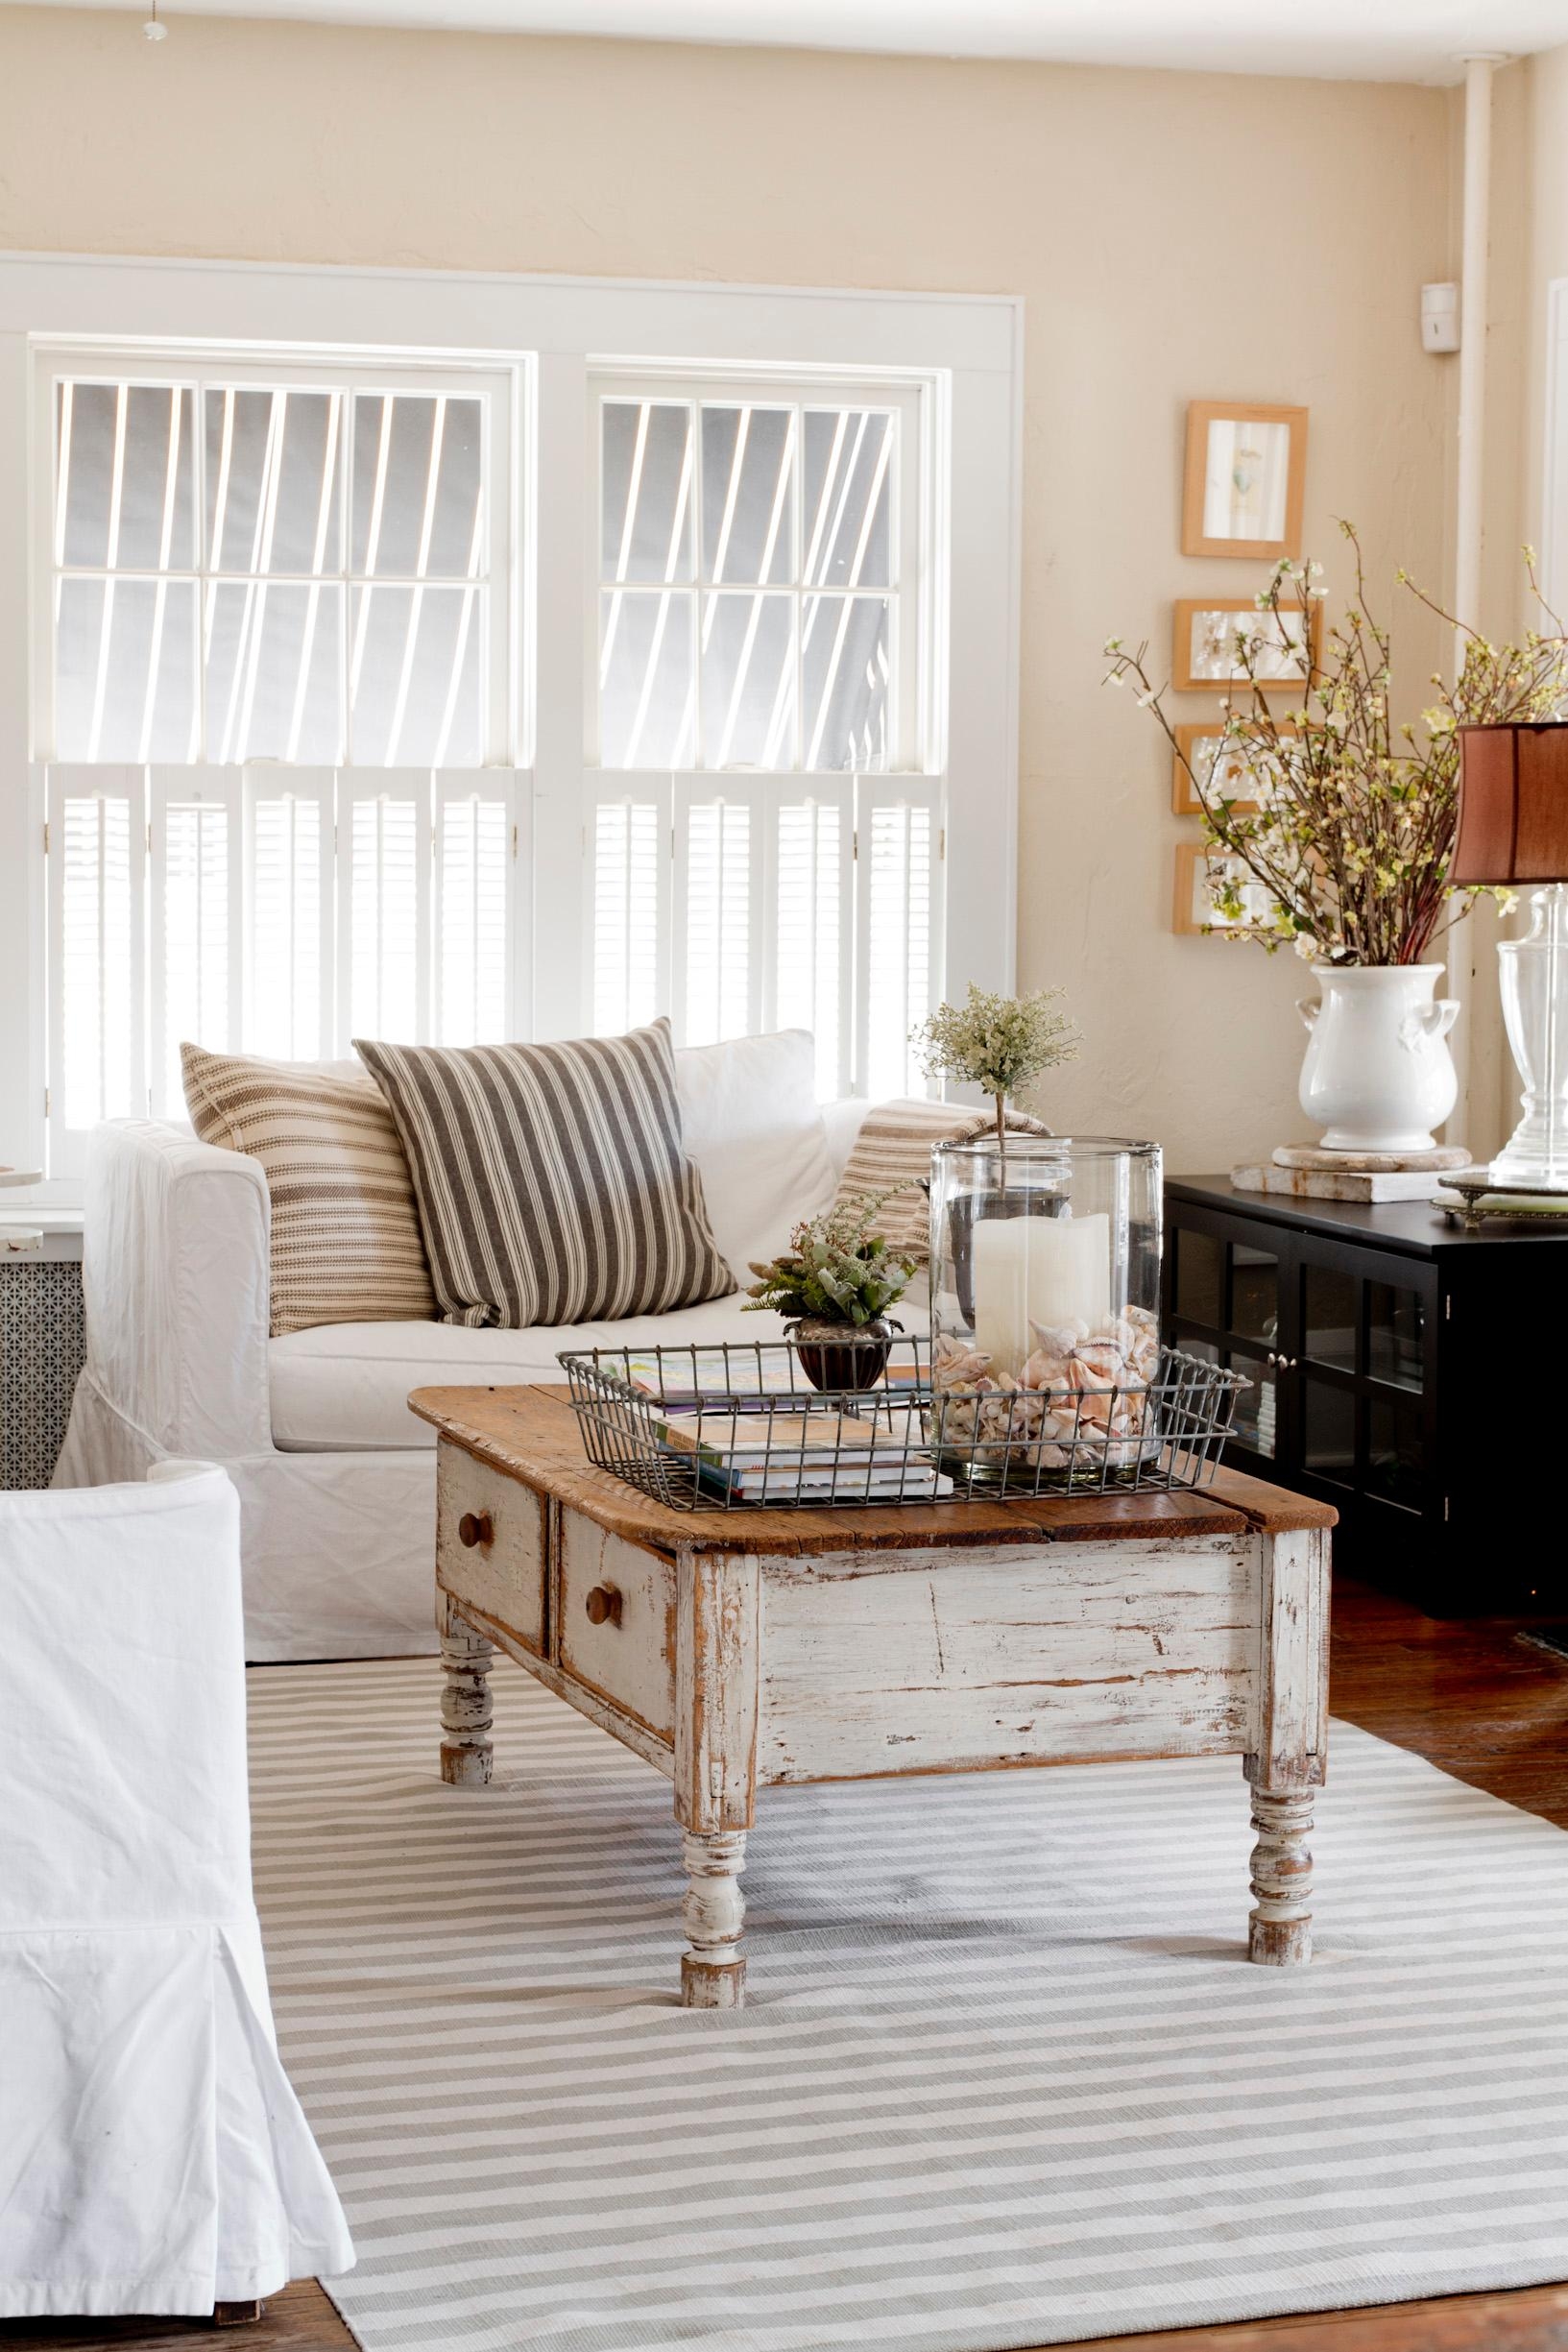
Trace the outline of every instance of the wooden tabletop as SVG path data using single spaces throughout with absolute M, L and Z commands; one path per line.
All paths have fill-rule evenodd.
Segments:
M 1051 1541 L 1088 1541 L 1331 1527 L 1338 1515 L 1328 1506 L 1222 1467 L 1202 1490 L 1131 1494 L 1050 1495 L 935 1504 L 674 1510 L 589 1462 L 566 1386 L 421 1388 L 410 1394 L 409 1408 L 470 1455 L 571 1506 L 613 1534 L 669 1554 L 680 1549 L 809 1556 L 853 1550 Z

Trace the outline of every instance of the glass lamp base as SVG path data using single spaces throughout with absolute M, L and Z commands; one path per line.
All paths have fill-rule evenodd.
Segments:
M 1487 1173 L 1496 1187 L 1568 1193 L 1568 885 L 1557 883 L 1532 894 L 1532 928 L 1524 938 L 1503 942 L 1499 949 L 1503 1008 L 1510 1046 L 1523 1083 L 1523 1119 Z

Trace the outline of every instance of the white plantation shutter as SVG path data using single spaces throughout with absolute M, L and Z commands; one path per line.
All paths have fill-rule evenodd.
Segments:
M 501 1042 L 524 1031 L 514 1023 L 513 971 L 515 962 L 516 876 L 519 861 L 513 851 L 521 818 L 508 775 L 450 771 L 435 780 L 434 1005 L 432 1033 L 435 1042 L 456 1046 Z
M 152 1036 L 159 1048 L 150 1072 L 152 1108 L 160 1116 L 185 1117 L 179 1047 L 184 1039 L 220 1052 L 237 1044 L 240 1031 L 243 932 L 241 780 L 235 771 L 177 768 L 152 772 L 149 845 Z
M 53 766 L 45 780 L 49 851 L 49 1141 L 51 1173 L 77 1176 L 84 1168 L 87 1133 L 101 1119 L 146 1113 L 147 1103 L 143 1014 L 145 967 L 144 905 L 146 813 L 145 773 L 140 767 Z
M 793 791 L 778 800 L 772 821 L 772 908 L 774 932 L 769 967 L 771 1001 L 764 1010 L 765 1027 L 808 1029 L 815 1040 L 818 1094 L 826 1100 L 844 1092 L 849 1078 L 853 995 L 854 905 L 852 891 L 853 806 L 848 796 L 803 798 Z
M 677 786 L 674 881 L 678 945 L 675 1008 L 677 1034 L 685 1045 L 703 1045 L 755 1031 L 761 1027 L 761 982 L 765 954 L 760 904 L 765 844 L 765 809 L 760 789 L 748 795 L 744 784 L 716 797 L 697 785 Z
M 860 1090 L 874 1100 L 926 1092 L 929 1086 L 908 1046 L 908 1031 L 930 1011 L 938 987 L 936 906 L 939 805 L 935 779 L 859 779 L 856 789 L 857 884 L 856 887 L 858 1031 L 856 1056 Z
M 616 792 L 604 778 L 586 835 L 591 863 L 591 994 L 595 1033 L 615 1033 L 669 1009 L 678 1045 L 696 1045 L 778 1027 L 806 1027 L 815 1037 L 818 1088 L 824 1099 L 851 1090 L 877 1096 L 927 1090 L 906 1048 L 907 1030 L 929 1011 L 939 983 L 937 901 L 941 781 L 933 778 L 726 777 L 718 793 L 712 776 L 637 778 L 634 790 Z
M 342 772 L 338 781 L 338 1053 L 349 1053 L 354 1035 L 409 1043 L 427 1038 L 430 967 L 429 912 L 432 850 L 431 779 L 427 771 Z
M 333 864 L 335 792 L 333 772 L 266 766 L 245 771 L 248 894 L 244 1041 L 247 1050 L 281 1060 L 316 1060 L 331 1052 L 335 974 Z
M 644 1024 L 669 1008 L 670 787 L 668 778 L 631 779 L 628 789 L 603 790 L 591 804 L 585 832 L 589 869 L 589 995 L 592 1034 L 616 1034 Z

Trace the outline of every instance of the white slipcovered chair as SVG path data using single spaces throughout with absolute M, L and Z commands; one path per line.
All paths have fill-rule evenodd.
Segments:
M 293 2277 L 350 2268 L 354 2257 L 336 2194 L 277 2055 L 251 1881 L 237 1496 L 226 1474 L 209 1465 L 164 1462 L 144 1485 L 0 1496 L 0 2316 L 199 2314 L 265 2296 Z

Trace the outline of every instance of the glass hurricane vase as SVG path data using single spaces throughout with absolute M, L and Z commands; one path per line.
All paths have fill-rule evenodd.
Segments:
M 1154 1143 L 1120 1139 L 1011 1136 L 1003 1153 L 995 1138 L 937 1145 L 932 1155 L 931 1210 L 932 1439 L 948 1468 L 970 1483 L 1027 1491 L 1128 1479 L 1157 1444 L 1146 1393 L 1158 1364 L 1162 1188 L 1161 1152 Z

